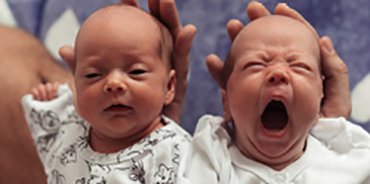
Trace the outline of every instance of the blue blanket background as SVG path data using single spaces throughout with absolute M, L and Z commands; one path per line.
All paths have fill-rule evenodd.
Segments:
M 370 38 L 369 34 L 370 30 L 370 0 L 327 0 L 323 1 L 315 0 L 303 0 L 299 1 L 293 0 L 260 0 L 271 12 L 278 2 L 284 2 L 301 13 L 317 30 L 320 36 L 326 35 L 331 37 L 338 53 L 346 63 L 349 69 L 353 106 L 352 121 L 370 132 Z M 197 26 L 198 30 L 191 53 L 191 64 L 188 88 L 182 126 L 187 130 L 192 133 L 199 118 L 206 113 L 222 115 L 222 107 L 219 89 L 208 72 L 204 60 L 209 53 L 216 53 L 224 59 L 230 47 L 230 43 L 225 27 L 226 23 L 232 18 L 237 18 L 246 23 L 250 22 L 244 10 L 250 0 L 176 0 L 183 25 L 191 23 Z M 117 0 L 0 0 L 6 2 L 9 9 L 17 26 L 33 34 L 45 42 L 51 51 L 55 54 L 57 46 L 52 44 L 73 43 L 73 35 L 84 20 L 94 11 L 107 4 L 119 2 Z M 139 0 L 140 4 L 147 10 L 147 0 Z

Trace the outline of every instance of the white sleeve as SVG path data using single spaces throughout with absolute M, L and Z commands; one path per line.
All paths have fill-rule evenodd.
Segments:
M 321 141 L 330 149 L 335 151 L 339 153 L 348 153 L 352 149 L 361 149 L 365 148 L 370 149 L 370 136 L 368 132 L 367 132 L 359 126 L 347 121 L 345 118 L 341 117 L 342 118 L 323 118 L 319 119 L 318 123 L 312 128 L 311 133 L 312 135 Z
M 73 103 L 72 97 L 72 93 L 67 84 L 64 84 L 59 87 L 58 92 L 58 96 L 56 99 L 49 101 L 38 101 L 34 99 L 32 95 L 27 95 L 22 98 L 22 104 L 25 115 L 26 121 L 29 127 L 35 144 L 40 157 L 43 162 L 43 164 L 47 154 L 55 141 L 59 129 L 63 123 L 63 120 L 66 120 L 75 110 Z
M 215 184 L 219 183 L 223 180 L 224 176 L 228 179 L 228 172 L 224 173 L 225 169 L 228 170 L 224 165 L 229 166 L 231 162 L 230 157 L 228 153 L 228 145 L 230 142 L 230 138 L 226 131 L 220 126 L 223 121 L 221 117 L 205 116 L 200 119 L 193 137 L 192 143 L 189 151 L 186 157 L 180 165 L 184 173 L 179 178 L 188 182 L 178 183 L 195 184 L 199 184 L 210 183 Z

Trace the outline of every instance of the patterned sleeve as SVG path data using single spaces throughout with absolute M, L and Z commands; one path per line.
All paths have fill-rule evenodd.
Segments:
M 179 179 L 179 175 L 181 175 L 181 169 L 180 165 L 184 159 L 185 159 L 189 149 L 190 145 L 190 134 L 189 137 L 183 137 L 183 139 L 178 142 L 178 143 L 174 145 L 174 150 L 173 157 L 172 161 L 173 161 L 175 167 L 174 168 L 176 181 L 178 177 Z
M 330 149 L 335 151 L 339 153 L 347 153 L 353 149 L 370 149 L 370 136 L 368 132 L 367 132 L 359 126 L 347 121 L 345 118 L 341 117 L 342 118 L 321 118 L 317 124 L 312 128 L 311 133 L 312 135 L 321 141 Z
M 27 95 L 22 98 L 22 104 L 25 115 L 26 121 L 29 127 L 35 144 L 40 157 L 43 163 L 44 163 L 47 154 L 54 143 L 56 139 L 59 129 L 62 125 L 64 120 L 68 118 L 74 110 L 73 102 L 72 97 L 72 93 L 67 84 L 64 84 L 59 87 L 58 92 L 58 96 L 56 99 L 49 101 L 38 101 L 34 99 L 31 94 Z

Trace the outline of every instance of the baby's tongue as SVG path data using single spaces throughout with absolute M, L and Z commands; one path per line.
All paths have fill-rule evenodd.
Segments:
M 282 102 L 278 101 L 271 101 L 267 106 L 264 111 L 261 117 L 261 118 L 263 125 L 266 129 L 275 130 L 283 130 L 286 125 L 288 121 L 288 117 L 285 106 Z

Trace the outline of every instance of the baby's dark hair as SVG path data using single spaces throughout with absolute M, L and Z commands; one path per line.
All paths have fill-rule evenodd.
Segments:
M 235 60 L 231 59 L 231 53 L 230 55 L 231 50 L 230 50 L 226 58 L 224 63 L 224 67 L 222 71 L 221 82 L 221 87 L 224 89 L 226 89 L 227 83 L 233 70 L 234 66 L 234 61 Z
M 160 40 L 159 53 L 162 57 L 163 62 L 167 62 L 166 65 L 168 70 L 172 69 L 173 67 L 172 57 L 173 55 L 173 50 L 174 46 L 172 37 L 167 27 L 160 21 L 155 18 L 154 19 L 160 24 L 159 26 L 161 37 L 160 35 Z

